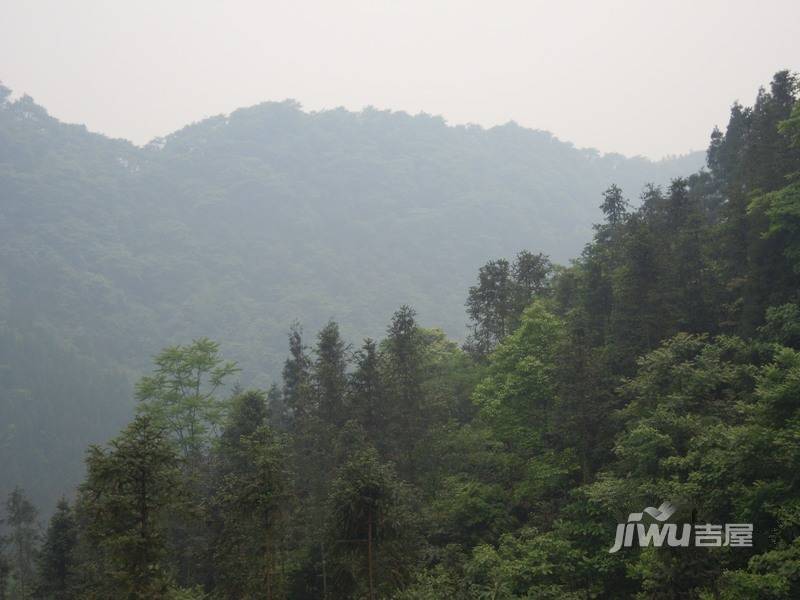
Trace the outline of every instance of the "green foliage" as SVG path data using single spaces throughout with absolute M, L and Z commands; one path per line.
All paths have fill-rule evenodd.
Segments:
M 577 599 L 585 596 L 572 589 L 582 582 L 576 576 L 580 555 L 570 547 L 568 542 L 552 534 L 541 534 L 534 529 L 523 529 L 516 535 L 506 534 L 501 537 L 497 548 L 485 545 L 476 547 L 465 571 L 472 581 L 473 598 L 508 598 Z
M 6 87 L 0 91 L 0 447 L 0 495 L 5 496 L 19 483 L 48 515 L 63 491 L 81 481 L 83 448 L 113 436 L 131 415 L 130 388 L 148 369 L 149 357 L 162 347 L 205 335 L 220 342 L 225 354 L 243 367 L 243 386 L 267 387 L 281 373 L 286 325 L 299 317 L 314 332 L 334 316 L 342 325 L 344 338 L 379 337 L 387 317 L 399 303 L 414 304 L 426 324 L 437 324 L 456 340 L 463 336 L 463 291 L 487 256 L 506 256 L 536 239 L 544 251 L 563 262 L 580 250 L 591 230 L 596 193 L 613 178 L 626 190 L 692 171 L 702 163 L 702 152 L 658 162 L 577 148 L 550 135 L 511 124 L 489 129 L 448 126 L 442 118 L 369 109 L 356 113 L 343 110 L 303 111 L 295 101 L 264 103 L 200 121 L 142 147 L 58 121 L 26 95 L 15 100 Z
M 219 574 L 215 589 L 230 598 L 281 597 L 285 595 L 286 580 L 279 567 L 286 549 L 283 535 L 291 501 L 286 442 L 265 424 L 254 418 L 251 422 L 255 429 L 251 432 L 237 431 L 238 438 L 228 426 L 224 440 L 228 440 L 220 451 L 220 479 L 211 502 L 220 520 L 220 531 L 215 541 L 214 558 L 215 569 Z M 248 400 L 264 400 L 253 394 L 246 394 L 240 404 L 234 424 L 250 413 Z
M 422 327 L 407 304 L 394 313 L 382 341 L 367 340 L 353 353 L 334 320 L 324 321 L 313 345 L 306 347 L 299 324 L 292 325 L 282 381 L 267 392 L 237 388 L 226 398 L 223 385 L 237 370 L 208 338 L 167 348 L 155 357 L 155 371 L 138 384 L 139 415 L 108 447 L 90 446 L 87 475 L 74 510 L 62 501 L 49 526 L 36 562 L 35 510 L 18 489 L 9 498 L 0 564 L 0 592 L 58 598 L 284 598 L 312 599 L 715 598 L 794 598 L 800 596 L 800 325 L 794 215 L 800 155 L 795 143 L 796 87 L 792 74 L 779 72 L 751 109 L 734 104 L 727 130 L 712 133 L 707 172 L 673 180 L 667 188 L 647 186 L 635 207 L 614 184 L 603 195 L 604 222 L 595 227 L 593 239 L 570 267 L 553 267 L 545 255 L 528 252 L 483 266 L 467 300 L 474 335 L 464 351 L 441 330 Z M 293 134 L 325 144 L 309 121 L 329 120 L 338 114 L 306 115 L 290 104 L 253 109 L 199 124 L 173 136 L 144 169 L 188 169 L 187 154 L 216 158 L 236 181 L 249 172 L 256 189 L 278 187 L 277 165 L 253 175 L 228 136 L 266 153 L 260 139 L 268 134 L 278 144 L 294 144 Z M 618 522 L 667 500 L 676 504 L 675 524 L 752 523 L 753 547 L 628 547 L 609 553 Z M 205 210 L 213 211 L 221 188 L 202 174 L 189 185 Z M 371 136 L 379 135 L 381 117 L 368 111 L 361 117 Z M 276 220 L 297 236 L 279 206 L 272 206 Z M 327 209 L 325 223 L 338 227 L 338 212 Z M 177 289 L 192 279 L 176 268 Z M 34 169 L 38 157 L 11 157 Z M 29 101 L 21 102 L 31 115 L 46 120 Z M 13 442 L 14 428 L 7 426 L 0 441 Z M 434 269 L 443 267 L 436 255 L 424 255 Z M 247 184 L 235 196 L 246 206 Z M 331 241 L 322 227 L 314 241 Z M 430 208 L 415 197 L 415 210 Z M 25 414 L 13 404 L 7 414 Z M 418 249 L 404 238 L 412 257 Z
M 15 488 L 8 496 L 5 503 L 5 516 L 2 522 L 8 532 L 5 541 L 10 551 L 10 563 L 8 571 L 8 581 L 1 581 L 9 589 L 11 598 L 17 598 L 24 600 L 33 597 L 35 582 L 35 569 L 36 547 L 39 536 L 36 525 L 37 511 L 33 505 L 20 488 Z
M 37 587 L 37 595 L 42 598 L 54 600 L 66 600 L 76 595 L 77 565 L 76 549 L 78 532 L 78 528 L 73 509 L 63 498 L 57 505 L 56 510 L 49 523 L 39 556 L 39 583 Z
M 469 338 L 465 346 L 476 357 L 486 357 L 509 334 L 516 329 L 519 324 L 522 313 L 534 297 L 541 297 L 547 295 L 553 268 L 548 257 L 540 253 L 535 255 L 527 251 L 521 251 L 512 265 L 504 259 L 491 261 L 479 269 L 478 284 L 470 288 L 466 305 L 468 315 L 474 324 Z
M 769 221 L 769 226 L 762 236 L 767 240 L 779 238 L 779 242 L 784 248 L 784 255 L 795 273 L 800 273 L 800 182 L 795 182 L 780 190 L 759 197 L 753 200 L 750 206 L 750 213 L 758 211 L 763 213 Z
M 366 448 L 353 454 L 340 469 L 332 483 L 328 498 L 330 521 L 328 534 L 333 570 L 332 582 L 335 588 L 335 597 L 357 597 L 378 598 L 401 586 L 408 578 L 419 550 L 409 490 L 398 478 L 392 466 L 381 462 L 377 452 L 372 448 Z
M 217 391 L 228 377 L 238 371 L 235 363 L 223 360 L 219 355 L 218 344 L 206 338 L 200 338 L 185 346 L 177 345 L 165 349 L 154 358 L 155 369 L 153 375 L 143 377 L 135 387 L 140 413 L 148 416 L 157 427 L 163 427 L 171 433 L 181 452 L 184 459 L 192 461 L 210 441 L 210 436 L 214 433 L 224 417 L 227 404 L 216 396 Z
M 499 438 L 515 452 L 528 455 L 541 448 L 542 431 L 547 424 L 547 414 L 554 397 L 556 350 L 563 332 L 563 325 L 557 317 L 548 312 L 542 303 L 533 303 L 523 314 L 520 327 L 500 345 L 494 354 L 486 377 L 476 388 L 474 398 L 479 407 L 479 417 L 491 423 Z
M 785 346 L 796 348 L 800 348 L 800 305 L 796 304 L 785 304 L 779 306 L 769 307 L 766 312 L 765 323 L 759 330 L 760 334 L 769 341 L 778 343 Z
M 132 598 L 162 598 L 169 588 L 169 578 L 163 563 L 166 546 L 165 533 L 169 512 L 180 500 L 178 458 L 162 429 L 147 415 L 140 415 L 106 448 L 91 446 L 87 458 L 88 477 L 81 489 L 80 509 L 85 516 L 87 536 L 98 553 L 99 569 L 97 586 L 106 593 L 115 596 L 123 594 Z

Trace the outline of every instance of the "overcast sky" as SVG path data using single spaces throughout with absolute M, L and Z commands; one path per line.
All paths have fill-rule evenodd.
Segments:
M 142 143 L 202 118 L 267 100 L 297 99 L 309 111 L 340 106 L 355 110 L 368 106 L 443 115 L 450 123 L 477 123 L 487 127 L 513 120 L 525 126 L 547 130 L 582 147 L 655 157 L 705 148 L 713 124 L 726 124 L 729 106 L 735 99 L 751 104 L 759 85 L 766 85 L 776 69 L 800 70 L 800 0 L 586 1 L 483 2 L 419 0 L 388 2 L 301 2 L 260 2 L 183 0 L 75 1 L 0 0 L 0 79 L 17 94 L 27 93 L 63 121 L 84 123 L 92 130 Z

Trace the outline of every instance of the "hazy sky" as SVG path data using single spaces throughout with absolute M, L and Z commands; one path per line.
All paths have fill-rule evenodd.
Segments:
M 488 126 L 514 120 L 525 126 L 546 129 L 576 145 L 654 157 L 705 148 L 713 124 L 726 124 L 729 106 L 735 99 L 751 104 L 759 85 L 767 84 L 773 72 L 782 68 L 800 70 L 800 0 L 705 1 L 487 1 L 305 2 L 179 1 L 0 0 L 0 79 L 17 93 L 28 93 L 60 120 L 85 123 L 90 129 L 142 143 L 201 118 L 267 100 L 298 99 L 306 109 L 375 107 L 443 115 L 451 123 L 477 123 Z

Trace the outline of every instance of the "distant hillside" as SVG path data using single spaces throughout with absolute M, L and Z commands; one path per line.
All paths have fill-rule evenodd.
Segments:
M 143 148 L 88 132 L 84 127 L 60 123 L 26 96 L 12 103 L 4 87 L 0 92 L 0 440 L 2 492 L 20 482 L 45 506 L 81 474 L 82 448 L 113 433 L 131 409 L 130 383 L 161 347 L 204 335 L 220 341 L 226 356 L 241 361 L 247 373 L 262 373 L 252 384 L 266 385 L 279 370 L 285 354 L 285 334 L 292 321 L 300 320 L 311 334 L 328 318 L 337 319 L 349 340 L 379 335 L 393 310 L 402 302 L 415 306 L 423 324 L 439 326 L 456 339 L 464 335 L 464 296 L 480 265 L 490 258 L 512 255 L 522 247 L 547 253 L 560 262 L 578 254 L 589 237 L 602 190 L 614 181 L 635 199 L 645 182 L 662 183 L 700 168 L 703 153 L 657 162 L 578 149 L 547 134 L 510 124 L 490 129 L 448 126 L 441 118 L 371 110 L 304 112 L 294 102 L 266 103 L 193 124 Z

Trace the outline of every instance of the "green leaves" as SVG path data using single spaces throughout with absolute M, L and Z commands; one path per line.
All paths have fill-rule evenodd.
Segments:
M 143 377 L 136 386 L 136 396 L 140 403 L 138 408 L 139 412 L 149 416 L 157 426 L 166 428 L 179 447 L 184 458 L 196 460 L 197 454 L 209 444 L 212 435 L 216 433 L 227 409 L 227 402 L 217 398 L 216 394 L 227 378 L 239 371 L 235 363 L 223 360 L 219 355 L 219 344 L 206 338 L 200 338 L 185 346 L 179 345 L 166 348 L 154 358 L 155 369 L 153 375 Z
M 327 501 L 329 519 L 326 546 L 330 548 L 334 580 L 338 581 L 337 594 L 343 597 L 384 597 L 406 583 L 419 551 L 418 522 L 414 515 L 409 486 L 398 479 L 392 464 L 382 463 L 375 448 L 367 447 L 352 454 L 345 464 L 340 467 L 332 481 Z
M 168 578 L 164 563 L 166 518 L 170 510 L 179 503 L 181 494 L 178 457 L 161 428 L 147 415 L 140 415 L 106 448 L 91 446 L 87 458 L 88 477 L 81 488 L 81 511 L 88 517 L 87 533 L 98 554 L 97 559 L 102 565 L 100 587 L 112 595 L 131 594 L 135 597 L 160 598 L 167 590 Z
M 291 475 L 285 438 L 266 424 L 254 422 L 250 431 L 243 431 L 235 426 L 241 418 L 236 418 L 226 430 L 219 451 L 220 463 L 218 477 L 210 502 L 213 514 L 218 516 L 220 528 L 214 542 L 213 556 L 219 580 L 216 588 L 232 597 L 256 597 L 266 590 L 277 597 L 286 593 L 285 569 L 280 568 L 286 552 L 285 541 L 286 524 L 293 504 Z M 248 408 L 252 401 L 263 401 L 263 396 L 248 391 L 237 401 L 238 415 L 253 414 Z
M 506 534 L 501 537 L 498 546 L 483 545 L 475 548 L 471 559 L 466 566 L 466 573 L 471 580 L 472 598 L 509 598 L 576 599 L 586 597 L 577 589 L 583 582 L 576 578 L 583 557 L 566 540 L 553 533 L 542 533 L 528 527 L 517 534 Z
M 532 449 L 536 444 L 536 430 L 541 431 L 547 424 L 547 408 L 552 405 L 555 394 L 555 367 L 556 353 L 563 331 L 562 321 L 547 311 L 542 302 L 534 302 L 523 314 L 519 328 L 501 344 L 492 356 L 487 376 L 477 387 L 473 397 L 480 410 L 479 417 L 490 423 L 503 441 L 516 447 Z

